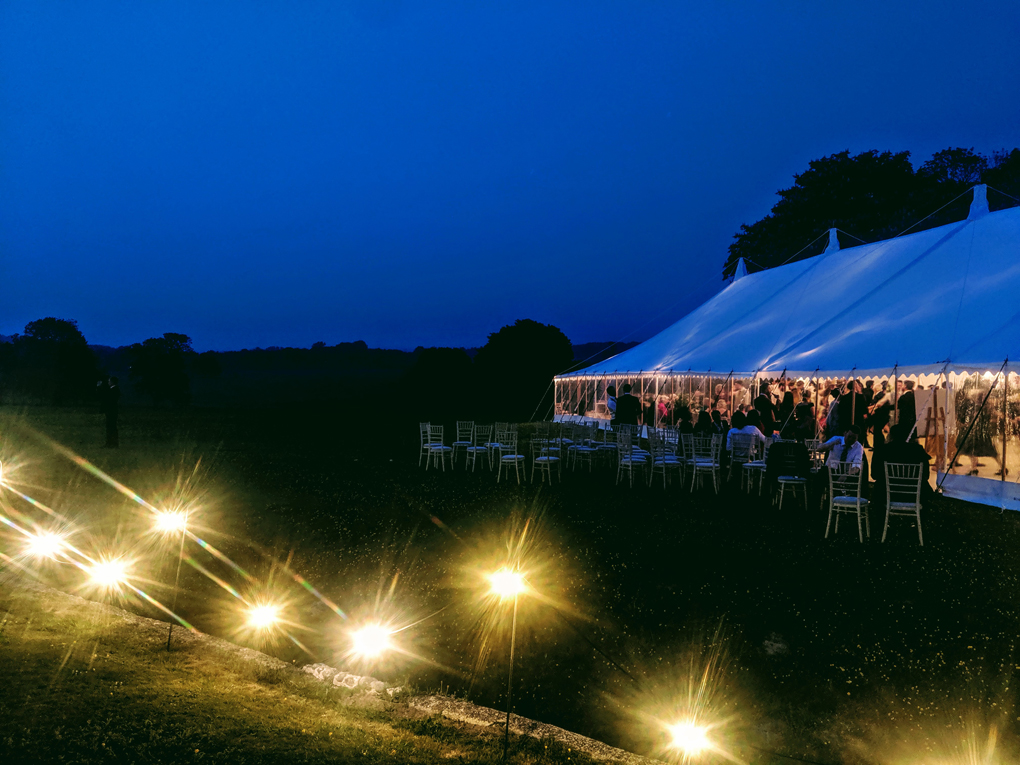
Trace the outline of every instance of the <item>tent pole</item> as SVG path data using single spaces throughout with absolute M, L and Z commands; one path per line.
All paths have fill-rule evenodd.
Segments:
M 1004 366 L 1003 371 L 1004 392 L 1002 410 L 1002 458 L 1000 468 L 1001 480 L 1005 482 L 1007 472 L 1006 467 L 1008 432 L 1007 410 L 1008 402 L 1008 357 L 1007 362 Z
M 857 412 L 856 407 L 856 366 L 852 370 L 852 379 L 851 412 L 851 424 L 856 426 L 856 416 Z M 865 435 L 864 441 L 866 444 L 866 433 Z
M 813 417 L 815 428 L 815 437 L 817 438 L 819 434 L 818 431 L 819 415 L 820 413 L 818 408 L 819 404 L 818 400 L 819 398 L 819 382 L 817 376 L 820 368 L 816 368 L 815 374 L 812 380 L 815 391 L 815 404 L 812 419 Z
M 898 419 L 899 415 L 898 410 L 898 376 L 897 372 L 898 368 L 898 364 L 894 365 L 893 384 L 893 416 L 894 424 L 899 424 Z
M 949 424 L 948 417 L 950 402 L 950 396 L 955 396 L 954 386 L 949 386 L 949 378 L 947 373 L 945 382 L 946 388 L 946 393 L 945 410 L 943 418 L 944 441 L 943 460 L 948 459 L 949 455 Z M 944 466 L 944 473 L 951 473 L 953 466 L 951 463 L 946 463 Z M 954 417 L 953 424 L 955 429 L 956 424 L 955 419 L 955 400 L 953 401 L 954 411 Z

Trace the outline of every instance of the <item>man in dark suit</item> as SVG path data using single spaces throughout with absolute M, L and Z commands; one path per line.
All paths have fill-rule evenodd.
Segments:
M 897 424 L 906 426 L 908 430 L 913 429 L 917 419 L 914 392 L 915 382 L 907 379 L 904 383 L 904 392 L 899 396 L 897 404 L 898 417 L 897 418 Z M 916 438 L 916 432 L 913 437 Z
M 616 411 L 616 416 L 613 422 L 618 425 L 632 425 L 637 426 L 640 421 L 642 408 L 640 400 L 631 394 L 631 384 L 624 384 L 622 389 L 623 393 L 617 400 Z

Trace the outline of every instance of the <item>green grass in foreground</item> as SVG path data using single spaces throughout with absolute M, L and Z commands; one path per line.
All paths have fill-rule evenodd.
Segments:
M 0 762 L 86 763 L 115 762 L 166 763 L 197 762 L 250 763 L 306 762 L 311 763 L 500 763 L 503 739 L 493 733 L 469 732 L 437 718 L 423 718 L 404 705 L 378 701 L 361 706 L 350 692 L 321 684 L 295 670 L 261 664 L 204 640 L 180 640 L 169 654 L 165 650 L 165 627 L 125 620 L 117 611 L 53 591 L 24 588 L 8 577 L 0 592 Z M 591 762 L 555 742 L 512 738 L 511 763 Z

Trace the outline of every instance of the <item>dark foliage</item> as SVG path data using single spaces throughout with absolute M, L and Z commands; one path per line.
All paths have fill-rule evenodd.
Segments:
M 487 343 L 479 351 L 474 360 L 479 392 L 483 399 L 480 405 L 484 414 L 493 419 L 526 422 L 536 417 L 544 418 L 551 408 L 553 391 L 551 384 L 553 376 L 570 368 L 573 362 L 573 351 L 570 341 L 559 328 L 524 318 L 489 335 Z
M 149 339 L 129 347 L 131 363 L 130 375 L 138 392 L 148 395 L 155 406 L 167 401 L 179 405 L 190 403 L 190 382 L 187 370 L 195 354 L 191 346 L 191 340 L 187 335 L 176 333 L 165 333 L 162 337 Z
M 967 190 L 979 181 L 989 184 L 989 208 L 994 210 L 1015 205 L 1020 197 L 1020 150 L 995 152 L 990 159 L 970 149 L 948 148 L 935 154 L 915 172 L 909 160 L 909 152 L 896 153 L 871 151 L 852 156 L 848 150 L 810 162 L 808 170 L 795 176 L 793 187 L 776 192 L 780 198 L 768 216 L 753 224 L 740 226 L 723 269 L 723 279 L 733 275 L 738 258 L 743 257 L 751 272 L 818 255 L 827 244 L 823 234 L 831 227 L 841 228 L 840 245 L 846 247 L 893 237 L 907 230 L 918 231 L 966 218 L 971 198 Z
M 95 356 L 75 321 L 48 317 L 28 323 L 23 334 L 14 336 L 12 343 L 5 343 L 0 346 L 0 359 L 3 387 L 7 392 L 31 399 L 61 404 L 87 402 L 90 398 L 99 375 Z
M 416 353 L 416 361 L 403 377 L 402 387 L 415 419 L 440 423 L 462 417 L 472 408 L 474 375 L 471 360 L 463 349 L 439 347 L 424 349 Z

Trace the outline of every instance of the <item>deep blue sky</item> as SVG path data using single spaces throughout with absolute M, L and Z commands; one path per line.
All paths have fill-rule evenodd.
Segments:
M 27 321 L 49 315 L 76 319 L 90 341 L 118 346 L 172 330 L 191 335 L 198 350 L 365 340 L 372 346 L 479 345 L 502 325 L 524 317 L 557 324 L 576 342 L 650 336 L 723 286 L 718 276 L 734 231 L 763 216 L 808 160 L 842 150 L 911 150 L 916 166 L 938 149 L 960 145 L 984 152 L 1020 145 L 1020 3 L 896 2 L 522 2 L 401 2 L 397 0 L 270 2 L 60 2 L 5 0 L 0 12 L 0 334 L 19 332 Z

